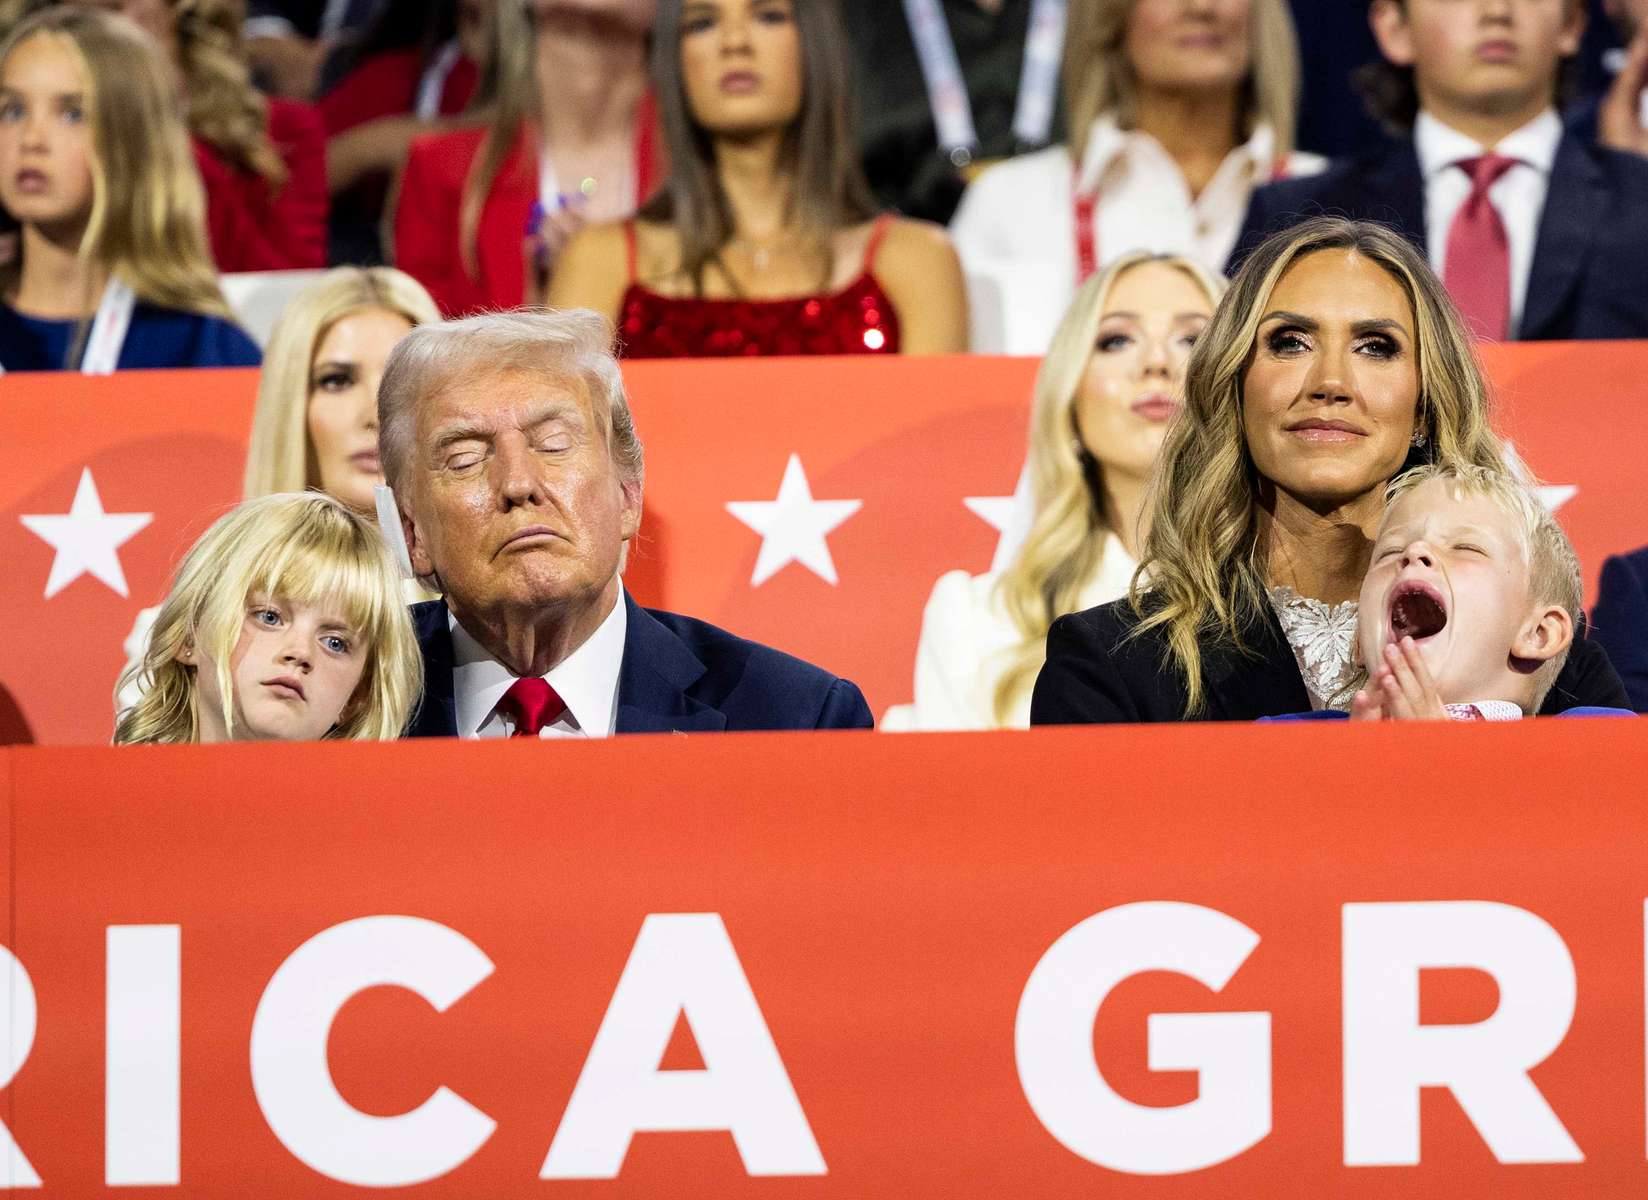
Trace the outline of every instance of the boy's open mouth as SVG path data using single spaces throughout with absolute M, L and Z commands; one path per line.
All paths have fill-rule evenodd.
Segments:
M 1388 625 L 1392 642 L 1400 642 L 1403 637 L 1412 637 L 1417 642 L 1439 633 L 1447 625 L 1448 615 L 1445 600 L 1437 589 L 1422 580 L 1409 580 L 1397 584 L 1390 596 Z

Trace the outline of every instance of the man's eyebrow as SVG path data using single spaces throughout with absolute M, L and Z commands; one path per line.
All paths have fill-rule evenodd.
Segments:
M 433 449 L 438 451 L 458 442 L 471 440 L 488 441 L 491 436 L 490 431 L 471 422 L 449 424 L 436 430 L 433 442 Z
M 548 403 L 539 409 L 531 411 L 522 422 L 522 428 L 532 428 L 554 420 L 561 420 L 570 416 L 581 421 L 582 414 L 577 405 L 567 401 L 559 400 Z

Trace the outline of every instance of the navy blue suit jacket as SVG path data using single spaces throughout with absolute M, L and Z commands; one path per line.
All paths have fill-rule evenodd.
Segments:
M 1604 562 L 1590 636 L 1605 646 L 1623 681 L 1633 707 L 1637 712 L 1648 713 L 1648 546 L 1628 554 L 1610 557 Z
M 1538 234 L 1518 340 L 1648 338 L 1648 186 L 1648 159 L 1602 147 L 1565 134 L 1559 145 Z M 1256 189 L 1228 269 L 1231 275 L 1264 238 L 1307 217 L 1326 214 L 1378 221 L 1394 226 L 1423 251 L 1427 248 L 1424 181 L 1411 139 L 1332 166 L 1320 175 L 1276 182 Z
M 626 637 L 618 685 L 616 728 L 617 733 L 871 728 L 874 720 L 857 686 L 800 660 L 695 619 L 640 607 L 625 593 Z M 425 693 L 405 736 L 412 737 L 457 736 L 453 675 L 454 658 L 447 607 L 441 600 L 413 605 L 412 615 L 425 666 Z

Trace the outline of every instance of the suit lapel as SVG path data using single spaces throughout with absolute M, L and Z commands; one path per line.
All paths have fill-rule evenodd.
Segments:
M 1594 233 L 1604 216 L 1608 201 L 1607 181 L 1602 168 L 1583 143 L 1566 133 L 1558 148 L 1539 225 L 1523 314 L 1516 336 L 1524 340 L 1557 335 L 1551 328 L 1580 282 Z
M 454 655 L 447 607 L 442 600 L 413 605 L 412 612 L 414 625 L 424 664 L 424 689 L 422 699 L 405 736 L 418 737 L 457 737 L 454 689 Z
M 1223 648 L 1211 651 L 1205 658 L 1210 715 L 1230 720 L 1252 721 L 1260 717 L 1310 711 L 1311 703 L 1300 670 L 1276 616 L 1267 603 L 1261 620 L 1252 623 L 1247 641 L 1250 655 Z
M 687 695 L 687 689 L 704 675 L 707 669 L 687 644 L 642 608 L 625 592 L 627 626 L 624 652 L 619 679 L 616 733 L 691 731 L 718 731 L 726 728 L 725 714 Z

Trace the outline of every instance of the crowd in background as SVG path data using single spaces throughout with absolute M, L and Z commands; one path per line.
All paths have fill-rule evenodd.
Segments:
M 1490 340 L 1648 337 L 1648 0 L 714 0 L 257 0 L 123 0 L 89 5 L 0 0 L 0 365 L 9 370 L 253 364 L 264 358 L 247 496 L 316 487 L 363 513 L 377 478 L 375 384 L 395 343 L 420 323 L 527 304 L 603 314 L 626 357 L 991 351 L 1045 355 L 1032 413 L 1031 532 L 1004 572 L 941 580 L 927 612 L 914 705 L 891 722 L 927 726 L 1025 724 L 1054 619 L 1122 596 L 1143 557 L 1159 590 L 1174 587 L 1169 558 L 1146 544 L 1184 526 L 1183 512 L 1148 509 L 1146 487 L 1182 405 L 1191 350 L 1210 324 L 1251 352 L 1261 315 L 1224 300 L 1226 281 L 1256 252 L 1275 268 L 1242 302 L 1262 300 L 1314 254 L 1349 249 L 1401 282 L 1434 356 L 1441 340 L 1455 384 L 1476 372 L 1454 326 Z M 226 297 L 248 273 L 306 271 L 270 336 L 250 337 Z M 1182 581 L 1180 627 L 1268 593 L 1257 575 L 1222 597 Z M 1181 715 L 1202 703 L 1192 623 L 1172 635 L 1190 687 L 1170 699 Z M 1459 461 L 1498 470 L 1500 452 L 1463 416 Z M 1324 212 L 1380 223 L 1318 229 L 1303 243 L 1290 233 Z M 1345 700 L 1345 681 L 1306 675 L 1312 703 Z M 1175 506 L 1204 493 L 1201 476 L 1168 495 Z M 1422 403 L 1416 437 L 1444 433 Z

